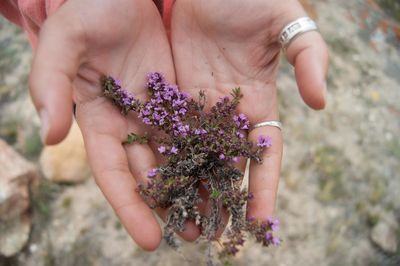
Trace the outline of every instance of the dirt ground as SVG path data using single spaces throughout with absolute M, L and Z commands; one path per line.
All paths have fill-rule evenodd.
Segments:
M 303 1 L 309 13 L 314 16 L 330 49 L 331 62 L 328 83 L 328 104 L 326 110 L 317 112 L 308 109 L 302 101 L 296 88 L 291 66 L 283 59 L 278 83 L 280 98 L 280 114 L 284 125 L 285 149 L 276 215 L 281 219 L 281 237 L 284 243 L 278 248 L 263 249 L 249 241 L 238 256 L 222 265 L 279 265 L 283 266 L 346 265 L 400 265 L 400 55 L 400 29 L 398 4 L 393 0 L 393 8 L 386 12 L 371 0 L 321 0 L 317 1 Z M 64 185 L 42 182 L 33 199 L 34 222 L 29 242 L 24 250 L 12 258 L 0 258 L 0 265 L 77 265 L 117 265 L 205 265 L 206 248 L 203 244 L 183 243 L 182 254 L 172 250 L 163 243 L 158 250 L 152 253 L 143 252 L 130 240 L 112 210 L 91 178 L 86 182 L 75 185 Z M 0 136 L 12 145 L 27 158 L 36 163 L 42 148 L 38 134 L 39 121 L 28 96 L 27 81 L 31 58 L 31 51 L 23 32 L 1 18 L 0 23 Z M 389 250 L 384 243 L 394 243 L 394 250 Z M 391 1 L 382 1 L 388 6 Z

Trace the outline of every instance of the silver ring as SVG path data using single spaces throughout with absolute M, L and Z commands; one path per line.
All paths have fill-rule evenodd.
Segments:
M 258 123 L 252 126 L 251 129 L 260 128 L 260 127 L 269 126 L 275 127 L 281 130 L 282 130 L 282 123 L 279 121 L 271 120 L 273 121 L 267 121 Z
M 297 37 L 302 34 L 311 31 L 318 30 L 318 28 L 316 24 L 311 18 L 307 17 L 302 17 L 285 26 L 279 35 L 279 41 L 283 49 L 286 49 L 291 42 L 292 41 Z

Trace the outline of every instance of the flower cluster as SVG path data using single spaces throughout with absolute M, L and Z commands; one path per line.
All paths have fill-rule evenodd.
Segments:
M 119 80 L 112 80 L 105 77 L 102 77 L 101 81 L 104 93 L 105 96 L 111 98 L 116 105 L 120 107 L 123 114 L 127 114 L 129 111 L 138 109 L 140 104 L 138 100 L 134 98 L 134 94 L 121 87 L 121 81 Z
M 139 118 L 146 124 L 165 133 L 163 137 L 157 137 L 139 136 L 133 133 L 129 134 L 127 143 L 137 142 L 144 143 L 148 141 L 158 143 L 158 152 L 166 158 L 166 163 L 148 171 L 149 183 L 139 185 L 139 191 L 142 196 L 152 208 L 168 208 L 164 237 L 169 245 L 176 246 L 173 235 L 175 231 L 183 231 L 185 222 L 191 220 L 202 228 L 202 234 L 210 241 L 215 238 L 215 234 L 223 225 L 220 215 L 221 208 L 225 208 L 232 216 L 232 222 L 227 234 L 229 240 L 223 243 L 224 249 L 221 255 L 235 255 L 240 245 L 244 245 L 244 232 L 249 232 L 264 246 L 279 245 L 280 240 L 272 235 L 279 228 L 279 220 L 269 218 L 264 221 L 257 221 L 253 219 L 245 219 L 245 213 L 244 208 L 247 201 L 252 199 L 252 194 L 240 188 L 240 183 L 243 173 L 233 165 L 241 157 L 249 158 L 261 163 L 263 150 L 272 146 L 272 139 L 268 136 L 259 136 L 258 141 L 255 145 L 246 138 L 247 131 L 250 127 L 250 121 L 244 113 L 236 114 L 236 109 L 242 96 L 238 87 L 232 91 L 232 98 L 227 96 L 222 98 L 207 113 L 204 109 L 206 98 L 204 93 L 200 91 L 198 101 L 193 100 L 189 95 L 179 91 L 176 85 L 168 84 L 160 73 L 148 73 L 147 83 L 150 99 L 145 102 L 138 101 L 132 94 L 121 88 L 121 84 L 110 77 L 102 77 L 102 86 L 105 96 L 111 99 L 121 110 L 124 115 L 131 110 L 139 114 Z M 208 217 L 200 213 L 197 206 L 202 200 L 199 194 L 200 185 L 208 191 L 211 211 Z
M 168 133 L 173 132 L 174 136 L 186 137 L 189 133 L 190 129 L 188 124 L 183 123 L 183 118 L 188 111 L 188 102 L 189 98 L 188 95 L 179 91 L 176 85 L 166 84 L 163 76 L 158 72 L 148 74 L 148 80 L 147 84 L 151 97 L 150 101 L 146 102 L 139 112 L 139 116 L 145 124 L 157 127 Z

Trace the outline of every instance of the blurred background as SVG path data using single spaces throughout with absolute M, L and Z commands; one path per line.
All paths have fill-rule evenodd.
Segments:
M 282 247 L 263 249 L 249 241 L 235 259 L 227 261 L 222 265 L 330 265 L 400 265 L 400 0 L 303 0 L 304 7 L 317 22 L 330 49 L 331 61 L 328 82 L 328 105 L 325 111 L 316 112 L 307 108 L 298 94 L 291 67 L 283 58 L 278 83 L 280 97 L 281 119 L 284 125 L 285 151 L 278 200 L 277 215 L 281 220 Z M 79 265 L 205 265 L 206 245 L 185 243 L 182 248 L 184 256 L 163 244 L 153 253 L 143 252 L 131 241 L 90 176 L 79 128 L 74 126 L 66 140 L 58 146 L 43 148 L 39 135 L 39 120 L 30 101 L 27 84 L 32 54 L 24 32 L 0 17 L 0 265 Z

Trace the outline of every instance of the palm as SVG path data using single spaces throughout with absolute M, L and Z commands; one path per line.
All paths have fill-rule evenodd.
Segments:
M 156 69 L 165 73 L 171 81 L 174 77 L 173 67 L 169 48 L 162 23 L 157 10 L 150 1 L 126 1 L 126 5 L 116 9 L 113 1 L 103 1 L 111 7 L 101 6 L 100 12 L 115 10 L 113 15 L 104 14 L 105 19 L 99 23 L 98 18 L 104 15 L 91 13 L 92 17 L 85 18 L 83 24 L 87 25 L 89 37 L 87 62 L 80 69 L 74 84 L 77 106 L 77 118 L 82 130 L 86 136 L 85 140 L 88 153 L 97 182 L 127 228 L 137 241 L 151 241 L 160 237 L 160 230 L 150 211 L 135 191 L 139 182 L 143 182 L 149 169 L 155 166 L 155 157 L 152 150 L 149 146 L 138 147 L 134 146 L 123 148 L 120 143 L 125 140 L 128 132 L 143 133 L 145 130 L 142 125 L 134 116 L 123 117 L 115 107 L 102 98 L 97 98 L 101 93 L 98 82 L 102 73 L 121 79 L 124 87 L 133 92 L 140 98 L 146 98 L 145 79 L 146 73 Z M 132 179 L 131 172 L 136 181 Z M 116 179 L 112 182 L 109 178 Z
M 101 75 L 106 74 L 122 80 L 122 85 L 140 98 L 146 98 L 145 77 L 148 72 L 156 70 L 164 73 L 170 82 L 174 82 L 175 75 L 168 40 L 158 10 L 151 0 L 123 1 L 112 0 L 92 1 L 70 0 L 63 5 L 54 16 L 50 17 L 42 29 L 31 78 L 32 90 L 33 95 L 40 90 L 41 77 L 45 74 L 50 87 L 70 91 L 73 87 L 73 98 L 77 105 L 76 117 L 83 134 L 90 163 L 97 183 L 119 216 L 122 222 L 138 244 L 147 249 L 153 249 L 158 246 L 161 238 L 161 230 L 151 211 L 136 192 L 137 184 L 145 180 L 147 171 L 156 165 L 156 157 L 150 146 L 132 145 L 126 148 L 121 144 L 130 132 L 142 133 L 146 130 L 133 114 L 124 118 L 111 103 L 103 98 L 99 82 Z M 49 80 L 49 73 L 55 76 Z M 54 134 L 47 139 L 55 138 Z
M 278 116 L 275 83 L 280 48 L 276 41 L 279 29 L 264 25 L 274 25 L 275 15 L 264 10 L 271 10 L 275 1 L 252 1 L 251 6 L 244 2 L 235 0 L 228 3 L 224 1 L 179 1 L 175 3 L 171 29 L 171 37 L 178 83 L 182 89 L 190 91 L 195 96 L 199 90 L 205 90 L 208 96 L 208 102 L 211 106 L 222 96 L 230 94 L 232 88 L 240 86 L 244 96 L 239 107 L 239 111 L 247 114 L 252 123 L 269 120 L 276 120 Z M 267 133 L 273 137 L 275 145 L 274 151 L 264 163 L 264 169 L 257 166 L 252 166 L 251 179 L 249 188 L 256 196 L 256 200 L 248 207 L 252 207 L 251 214 L 262 218 L 272 213 L 274 202 L 277 180 L 267 180 L 278 175 L 281 155 L 281 134 L 276 130 L 270 129 Z M 255 135 L 250 134 L 249 138 L 254 141 Z M 263 132 L 254 130 L 258 135 Z M 257 178 L 265 181 L 253 180 Z
M 257 121 L 276 116 L 275 107 L 276 98 L 274 85 L 276 76 L 276 70 L 278 61 L 279 47 L 275 40 L 279 30 L 264 25 L 273 25 L 274 19 L 273 14 L 257 14 L 261 10 L 269 10 L 274 1 L 254 1 L 249 5 L 242 1 L 232 1 L 228 4 L 224 1 L 177 1 L 174 8 L 172 31 L 172 39 L 176 69 L 180 86 L 195 93 L 200 89 L 206 89 L 211 103 L 221 96 L 229 94 L 230 89 L 236 86 L 241 86 L 244 96 L 240 110 L 250 115 L 250 120 Z

